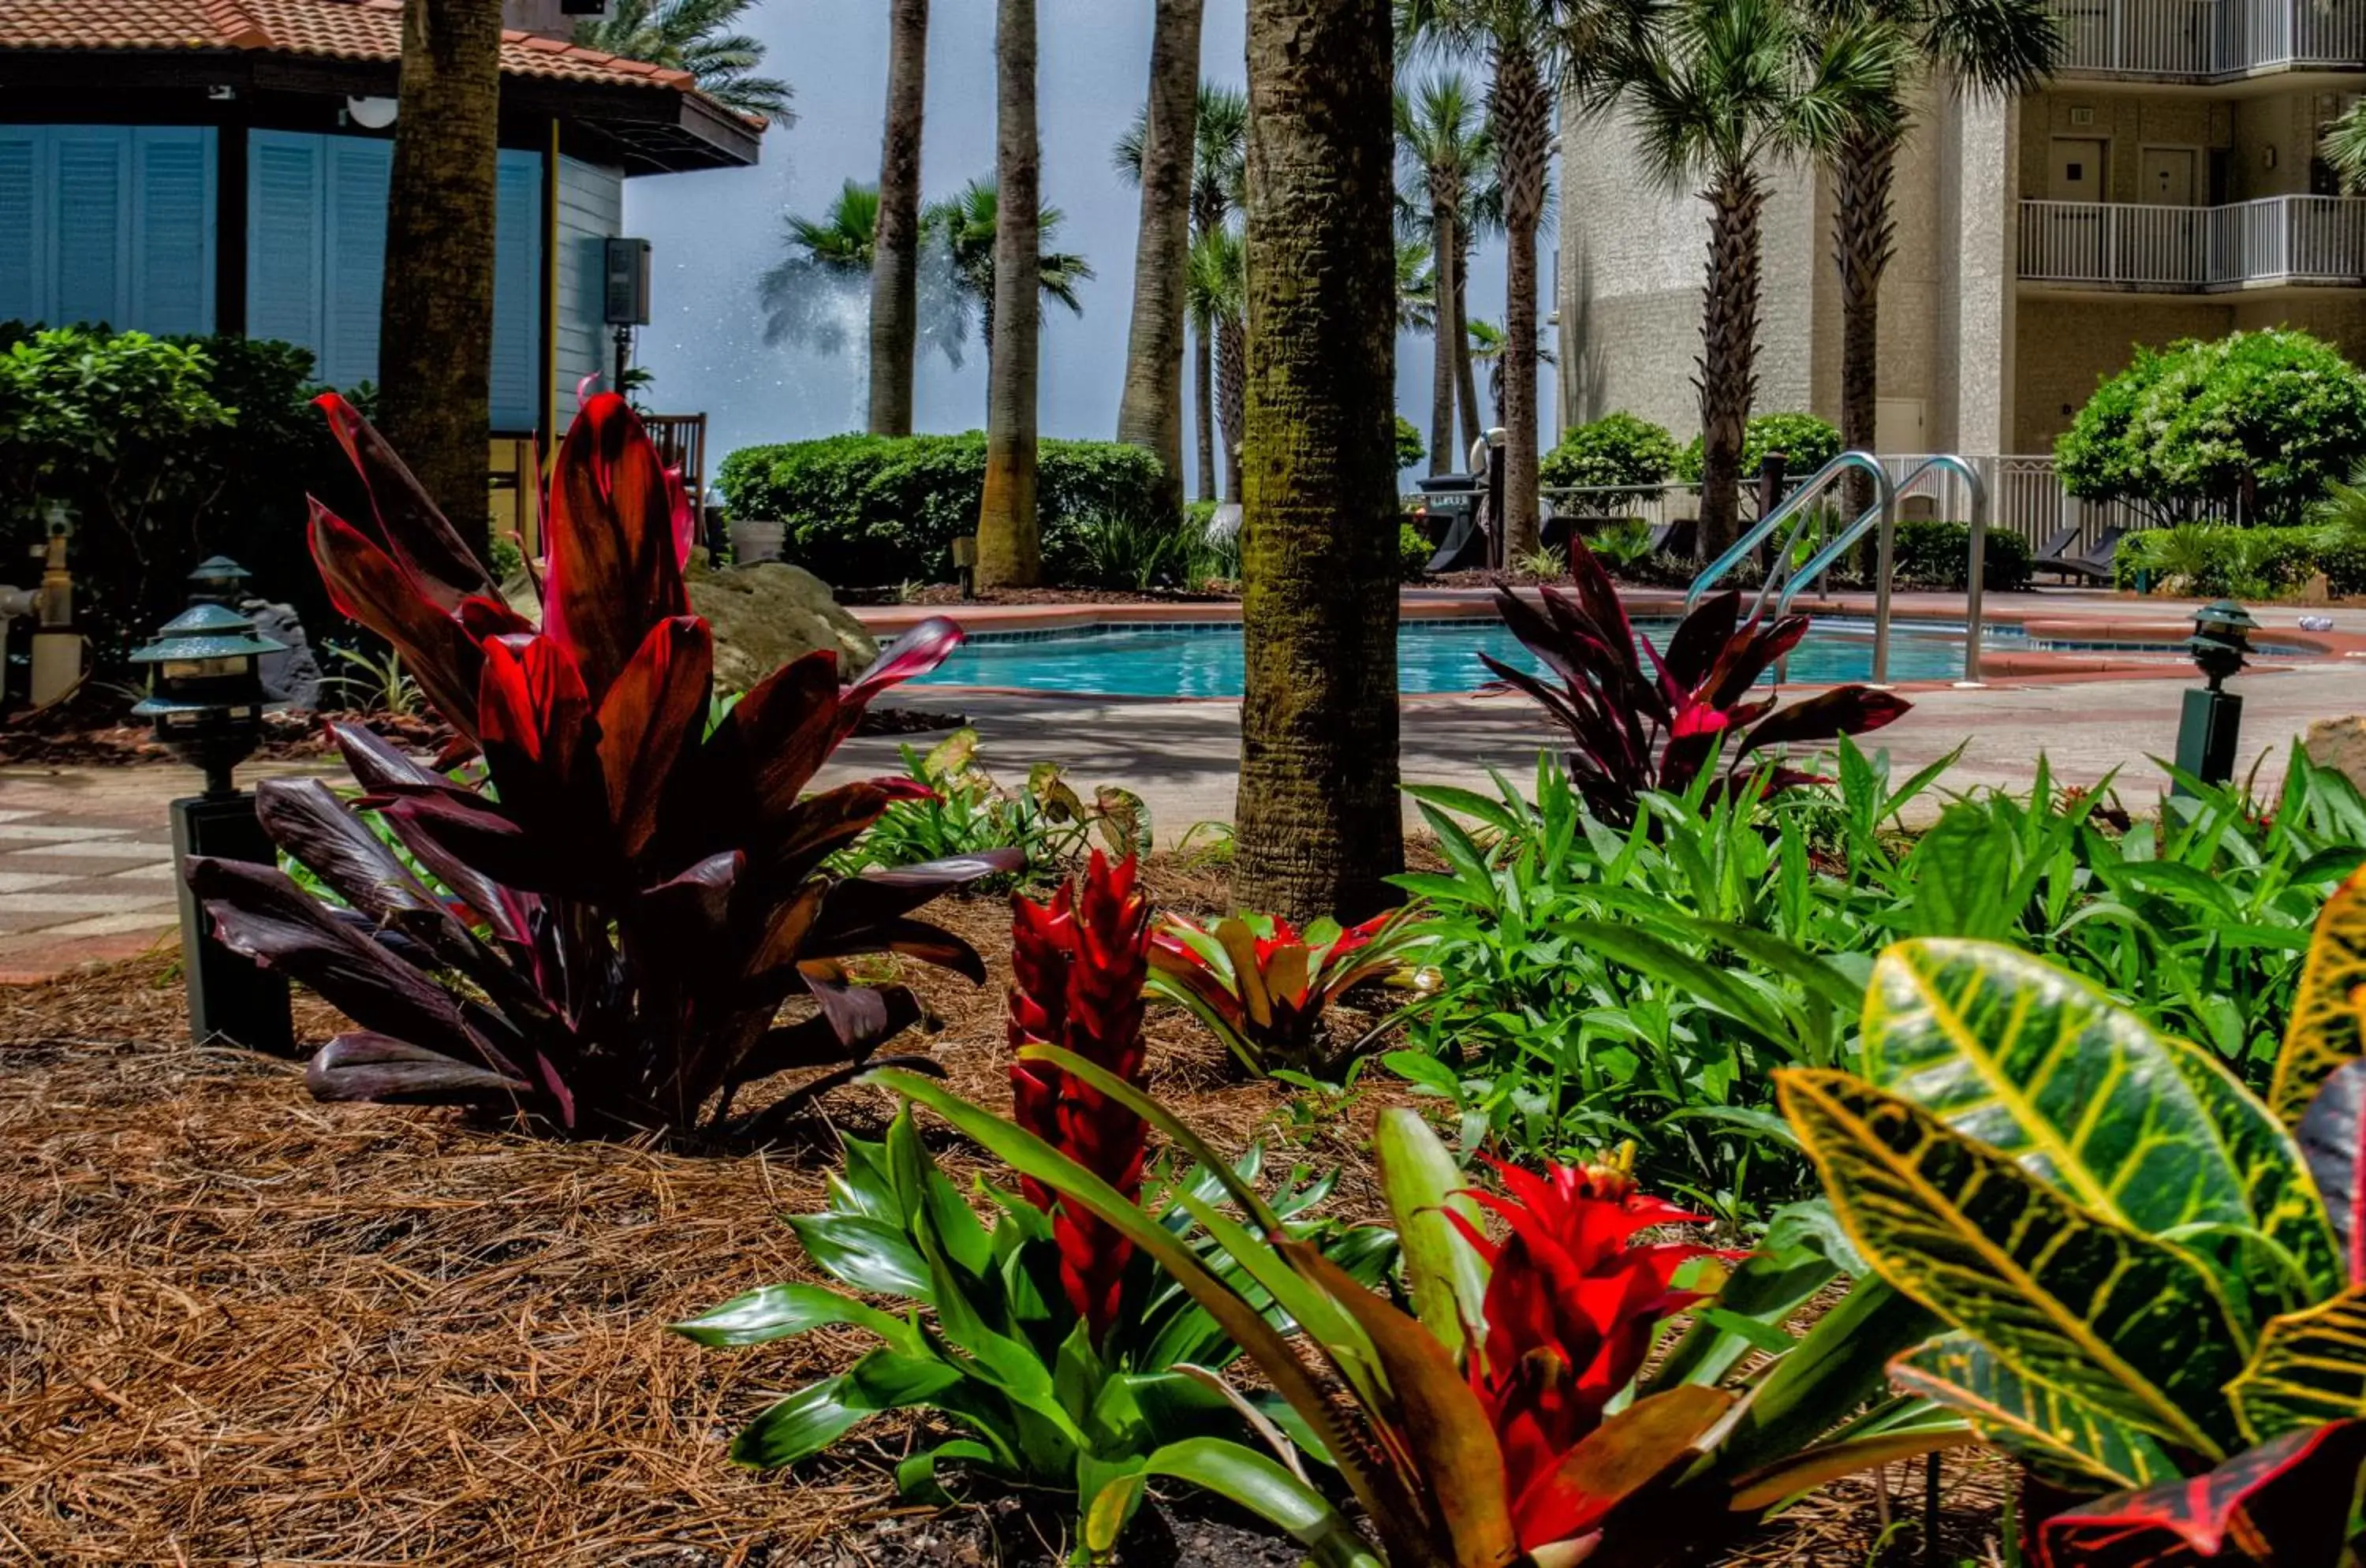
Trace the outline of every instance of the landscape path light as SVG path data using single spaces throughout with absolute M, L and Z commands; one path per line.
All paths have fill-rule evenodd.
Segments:
M 2238 603 L 2224 598 L 2203 606 L 2195 615 L 2194 630 L 2186 646 L 2207 685 L 2187 691 L 2184 697 L 2176 753 L 2177 767 L 2204 783 L 2218 784 L 2231 780 L 2239 740 L 2242 697 L 2224 690 L 2224 682 L 2245 667 L 2251 649 L 2248 636 L 2259 625 Z

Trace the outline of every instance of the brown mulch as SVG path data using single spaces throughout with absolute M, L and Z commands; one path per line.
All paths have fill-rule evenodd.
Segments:
M 184 998 L 170 960 L 150 958 L 0 991 L 0 1560 L 61 1564 L 287 1562 L 580 1564 L 810 1564 L 814 1568 L 969 1568 L 1056 1562 L 1056 1517 L 987 1494 L 948 1512 L 899 1507 L 888 1471 L 920 1434 L 918 1420 L 876 1418 L 834 1452 L 787 1475 L 754 1475 L 727 1461 L 730 1434 L 783 1393 L 852 1361 L 864 1337 L 833 1328 L 753 1350 L 707 1351 L 663 1326 L 761 1282 L 815 1279 L 780 1215 L 818 1209 L 837 1128 L 876 1137 L 891 1105 L 861 1086 L 828 1095 L 793 1148 L 717 1155 L 528 1139 L 445 1111 L 312 1103 L 295 1064 L 185 1045 Z M 1345 1105 L 1290 1118 L 1275 1086 L 1235 1080 L 1201 1033 L 1168 1009 L 1150 1014 L 1154 1090 L 1227 1150 L 1256 1140 L 1316 1169 L 1342 1166 L 1341 1212 L 1377 1213 L 1363 1138 L 1391 1091 L 1379 1076 Z M 929 969 L 907 972 L 941 1028 L 923 1043 L 959 1091 L 991 1106 L 1008 1103 L 1000 995 L 1008 977 L 1006 905 L 972 897 L 930 908 L 987 953 L 994 973 L 982 989 Z M 1135 1568 L 1290 1568 L 1295 1550 L 1186 1495 L 1154 1511 L 1125 1555 Z M 1876 1556 L 1884 1519 L 1867 1479 L 1814 1499 L 1728 1564 L 1907 1562 L 1902 1546 Z M 2000 1469 L 1950 1461 L 1943 1562 L 1990 1562 Z M 1224 904 L 1222 871 L 1160 857 L 1151 880 L 1168 906 L 1204 915 Z M 1888 1475 L 1892 1521 L 1920 1514 L 1921 1467 Z M 341 1026 L 332 1010 L 299 998 L 299 1035 L 315 1043 Z M 946 1138 L 940 1156 L 961 1180 L 986 1165 Z

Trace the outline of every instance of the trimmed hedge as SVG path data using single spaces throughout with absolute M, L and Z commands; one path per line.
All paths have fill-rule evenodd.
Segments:
M 1671 434 L 1662 426 L 1622 411 L 1569 429 L 1562 439 L 1539 463 L 1539 480 L 1545 488 L 1617 491 L 1639 496 L 1663 483 L 1677 466 L 1681 450 Z M 1618 499 L 1616 494 L 1594 497 L 1606 505 Z
M 951 578 L 950 541 L 975 531 L 983 492 L 986 437 L 975 431 L 955 435 L 877 436 L 856 434 L 742 448 L 723 459 L 716 480 L 733 517 L 785 523 L 783 556 L 838 586 L 873 586 Z M 1160 464 L 1146 449 L 1122 443 L 1046 440 L 1039 445 L 1039 512 L 1046 571 L 1056 581 L 1076 569 L 1080 535 L 1096 518 L 1156 515 L 1160 509 Z
M 1827 421 L 1807 412 L 1769 412 L 1751 418 L 1746 423 L 1741 467 L 1744 486 L 1753 483 L 1767 453 L 1785 453 L 1786 473 L 1797 477 L 1812 474 L 1842 451 L 1840 430 Z M 1676 457 L 1676 477 L 1687 483 L 1697 483 L 1703 475 L 1704 441 L 1696 434 Z
M 1893 576 L 1898 585 L 1934 591 L 1963 591 L 1966 586 L 1971 529 L 1966 523 L 1918 519 L 1898 521 L 1894 531 Z M 1991 527 L 1985 535 L 1983 553 L 1983 592 L 2017 592 L 2030 586 L 2034 556 L 2029 543 L 2018 535 Z

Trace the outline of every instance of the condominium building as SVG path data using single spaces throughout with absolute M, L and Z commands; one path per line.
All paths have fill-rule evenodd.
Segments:
M 1935 85 L 1896 172 L 1897 250 L 1881 294 L 1879 446 L 1885 453 L 1945 450 L 1984 455 L 2046 453 L 2101 378 L 2126 365 L 2133 346 L 2289 323 L 2325 337 L 2366 364 L 2366 199 L 2343 195 L 2318 151 L 2325 127 L 2366 91 L 2366 0 L 2051 0 L 2067 43 L 2064 67 L 2045 88 L 2010 103 L 1959 96 Z M 1698 428 L 1695 378 L 1707 238 L 1706 206 L 1645 181 L 1620 124 L 1572 115 L 1564 121 L 1557 298 L 1561 336 L 1559 417 L 1563 425 L 1624 408 L 1688 434 Z M 1841 302 L 1833 259 L 1831 181 L 1812 168 L 1775 171 L 1766 209 L 1758 407 L 1809 410 L 1838 422 L 1841 395 Z

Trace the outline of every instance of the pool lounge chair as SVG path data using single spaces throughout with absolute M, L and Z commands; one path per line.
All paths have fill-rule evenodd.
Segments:
M 2066 581 L 2074 576 L 2109 583 L 2114 577 L 2114 559 L 2117 545 L 2127 530 L 2115 525 L 2105 529 L 2091 547 L 2076 555 L 2066 552 L 2078 533 L 2076 529 L 2066 530 L 2032 561 L 2033 573 L 2048 571 Z

